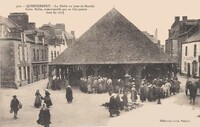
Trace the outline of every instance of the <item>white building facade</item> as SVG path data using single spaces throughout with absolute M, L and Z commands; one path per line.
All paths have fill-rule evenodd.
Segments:
M 192 42 L 184 42 L 182 45 L 182 56 L 181 69 L 182 73 L 188 76 L 199 77 L 200 75 L 200 41 L 196 41 Z
M 49 53 L 49 62 L 50 62 L 58 56 L 66 49 L 75 42 L 75 38 L 73 30 L 71 33 L 70 33 L 63 31 L 62 32 L 62 36 L 59 36 L 59 37 L 61 41 L 61 42 L 56 43 L 52 44 L 49 44 L 48 48 L 50 49 L 48 49 Z

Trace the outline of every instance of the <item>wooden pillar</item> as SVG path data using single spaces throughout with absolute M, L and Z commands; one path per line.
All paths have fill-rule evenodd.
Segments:
M 64 75 L 65 71 L 64 66 L 61 66 L 61 79 L 64 80 Z
M 65 64 L 64 69 L 64 76 L 67 81 L 67 75 L 68 71 L 67 70 L 67 66 Z
M 123 68 L 125 72 L 125 75 L 128 75 L 130 70 L 131 69 L 133 65 L 127 64 L 126 65 L 122 65 Z
M 47 72 L 49 72 L 48 76 L 49 82 L 49 86 L 48 84 L 47 88 L 51 88 L 53 79 L 53 73 L 52 75 L 53 70 L 53 66 L 51 65 L 49 65 L 49 71 Z
M 144 64 L 137 64 L 139 65 L 135 65 L 137 72 L 136 84 L 138 84 L 137 89 L 139 90 L 141 85 L 142 75 L 142 71 L 146 65 Z
M 86 73 L 89 66 L 87 65 L 81 65 L 80 68 L 82 72 L 82 75 L 85 79 L 87 76 L 87 74 Z
M 95 74 L 94 74 L 96 78 L 98 75 L 98 71 L 101 67 L 103 65 L 93 65 L 92 67 L 94 71 Z
M 56 74 L 55 72 L 56 77 L 59 77 L 59 66 L 57 64 L 55 69 L 57 70 L 55 70 Z

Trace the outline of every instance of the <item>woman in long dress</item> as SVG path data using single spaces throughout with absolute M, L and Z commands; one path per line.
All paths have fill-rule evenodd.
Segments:
M 73 95 L 73 93 L 70 85 L 69 84 L 66 90 L 66 98 L 68 103 L 72 103 Z
M 132 102 L 136 102 L 137 98 L 137 92 L 135 88 L 135 85 L 133 85 L 131 89 L 131 98 Z
M 36 90 L 35 97 L 36 95 L 34 105 L 37 109 L 38 108 L 41 106 L 42 100 L 41 101 L 42 97 L 39 91 L 39 90 L 40 89 Z
M 44 102 L 46 104 L 47 108 L 50 108 L 48 107 L 52 105 L 51 97 L 50 99 L 50 94 L 47 89 L 45 89 L 45 93 Z

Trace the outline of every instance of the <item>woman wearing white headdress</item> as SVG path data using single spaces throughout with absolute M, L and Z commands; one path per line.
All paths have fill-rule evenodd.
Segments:
M 136 102 L 137 98 L 137 92 L 135 88 L 135 85 L 133 85 L 131 89 L 131 98 L 132 102 Z
M 72 103 L 73 95 L 73 93 L 70 85 L 69 84 L 66 90 L 66 98 L 68 103 Z

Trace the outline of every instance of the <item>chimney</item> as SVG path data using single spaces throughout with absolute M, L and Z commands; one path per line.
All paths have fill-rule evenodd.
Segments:
M 35 22 L 30 22 L 28 25 L 28 30 L 34 30 L 36 25 Z
M 27 14 L 28 13 L 23 13 L 19 12 L 21 13 L 10 13 L 8 17 L 8 18 L 18 25 L 22 27 L 24 29 L 22 30 L 27 30 L 28 29 L 29 17 Z
M 75 39 L 75 31 L 71 31 L 71 33 Z
M 157 41 L 158 32 L 157 28 L 155 31 L 155 35 L 154 36 Z
M 182 19 L 185 23 L 187 20 L 187 16 L 182 16 Z
M 179 16 L 175 16 L 175 22 L 176 22 L 180 21 L 180 17 Z
M 168 29 L 168 35 L 170 38 L 171 34 L 171 29 Z

